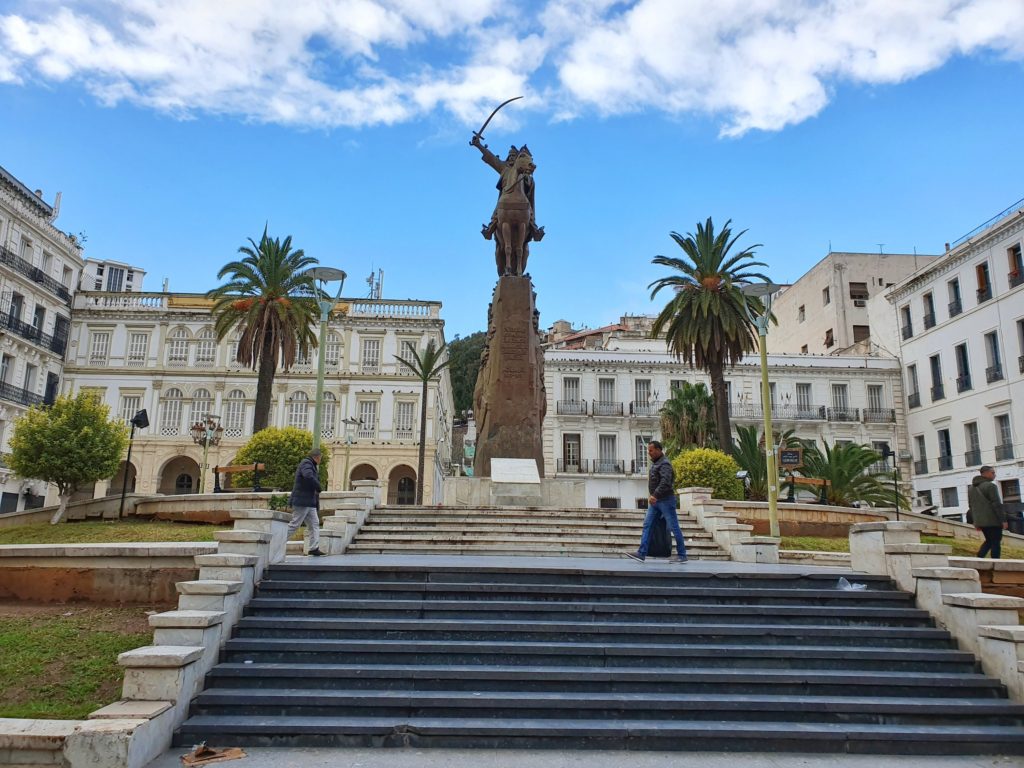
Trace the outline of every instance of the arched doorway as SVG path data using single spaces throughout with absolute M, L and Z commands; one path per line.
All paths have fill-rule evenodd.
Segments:
M 377 480 L 379 477 L 377 470 L 372 465 L 366 464 L 357 464 L 351 471 L 349 477 L 349 490 L 353 489 L 351 483 L 355 481 L 366 480 Z
M 126 471 L 127 466 L 127 477 L 126 492 L 130 493 L 134 493 L 136 489 L 137 475 L 137 470 L 134 464 L 127 464 L 123 460 L 118 470 L 108 485 L 106 496 L 119 496 L 125 483 Z
M 199 467 L 196 461 L 186 456 L 178 456 L 166 463 L 160 474 L 157 491 L 162 494 L 169 495 L 176 495 L 194 493 L 198 485 Z
M 410 505 L 415 504 L 416 475 L 415 470 L 407 465 L 399 465 L 392 470 L 388 477 L 387 504 Z

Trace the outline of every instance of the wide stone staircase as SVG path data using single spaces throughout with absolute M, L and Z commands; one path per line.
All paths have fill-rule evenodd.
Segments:
M 846 579 L 867 585 L 862 591 L 840 589 L 838 572 L 701 563 L 673 567 L 610 561 L 510 562 L 509 558 L 347 558 L 282 563 L 270 567 L 175 739 L 180 747 L 204 741 L 217 746 L 366 746 L 571 748 L 956 754 L 1024 754 L 1024 707 L 1008 702 L 1003 686 L 982 674 L 975 660 L 885 578 L 846 572 Z
M 642 509 L 544 508 L 484 508 L 385 506 L 374 510 L 345 552 L 351 554 L 465 554 L 543 556 L 590 556 L 623 555 L 638 548 L 645 513 Z M 688 556 L 693 559 L 728 560 L 728 555 L 692 517 L 680 513 L 679 520 L 686 540 Z

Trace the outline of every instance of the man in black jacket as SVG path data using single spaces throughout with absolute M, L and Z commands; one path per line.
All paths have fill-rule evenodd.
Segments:
M 648 453 L 652 463 L 649 472 L 649 506 L 646 514 L 640 546 L 636 553 L 629 553 L 628 557 L 642 562 L 646 559 L 652 527 L 655 521 L 663 518 L 668 524 L 676 542 L 677 548 L 677 562 L 684 563 L 688 560 L 683 536 L 678 520 L 675 500 L 674 483 L 674 471 L 671 464 L 664 455 L 661 443 L 657 441 L 651 441 L 648 445 Z
M 297 468 L 290 502 L 293 512 L 288 528 L 289 539 L 304 522 L 309 530 L 310 544 L 308 554 L 314 556 L 320 556 L 324 554 L 319 548 L 319 519 L 318 515 L 319 495 L 322 490 L 318 475 L 318 468 L 322 455 L 320 449 L 315 449 L 301 460 Z

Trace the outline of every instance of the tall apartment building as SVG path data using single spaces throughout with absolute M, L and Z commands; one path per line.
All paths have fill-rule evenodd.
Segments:
M 144 279 L 146 272 L 140 268 L 126 263 L 109 260 L 99 260 L 86 258 L 80 288 L 87 291 L 122 292 L 142 292 Z
M 938 257 L 912 254 L 878 254 L 831 252 L 794 283 L 784 288 L 774 299 L 773 312 L 778 321 L 777 327 L 772 327 L 769 338 L 769 351 L 783 353 L 824 354 L 844 354 L 848 351 L 861 352 L 871 351 L 867 341 L 878 334 L 871 326 L 890 321 L 888 317 L 872 318 L 869 303 L 872 297 L 882 294 Z
M 84 291 L 75 296 L 64 391 L 94 390 L 126 422 L 142 407 L 148 411 L 150 427 L 136 431 L 131 466 L 124 468 L 110 482 L 82 492 L 86 496 L 120 493 L 127 469 L 127 486 L 141 493 L 191 493 L 197 490 L 203 451 L 190 437 L 189 426 L 212 413 L 224 428 L 221 444 L 209 450 L 209 466 L 227 465 L 252 434 L 257 374 L 236 362 L 237 336 L 218 342 L 214 334 L 210 300 L 199 294 L 165 293 L 117 293 Z M 394 357 L 425 347 L 430 339 L 443 344 L 443 322 L 438 301 L 341 300 L 329 325 L 326 347 L 325 399 L 322 424 L 322 442 L 330 447 L 330 489 L 343 490 L 346 471 L 351 480 L 379 479 L 389 503 L 413 503 L 419 443 L 421 382 Z M 424 499 L 440 501 L 440 474 L 448 467 L 451 447 L 452 395 L 447 370 L 428 389 Z M 287 372 L 277 372 L 270 425 L 312 429 L 316 393 L 317 356 L 315 351 Z M 212 473 L 205 472 L 205 490 L 213 489 Z
M 69 331 L 72 294 L 83 268 L 80 243 L 54 226 L 58 210 L 44 201 L 40 191 L 34 192 L 0 166 L 0 451 L 7 451 L 12 422 L 34 404 L 53 401 L 58 392 Z M 0 514 L 42 506 L 46 492 L 45 482 L 17 477 L 0 461 Z
M 711 383 L 706 375 L 683 365 L 666 352 L 664 340 L 646 338 L 640 318 L 622 318 L 620 332 L 601 329 L 564 334 L 545 351 L 545 383 L 549 401 L 543 431 L 546 476 L 585 477 L 587 506 L 646 506 L 647 441 L 660 437 L 660 407 L 681 381 Z M 882 449 L 895 445 L 898 452 L 906 454 L 904 410 L 895 406 L 903 399 L 899 363 L 895 359 L 876 356 L 815 356 L 771 354 L 768 359 L 773 426 L 779 430 L 794 429 L 796 436 L 825 445 L 848 440 Z M 733 426 L 762 425 L 760 358 L 751 355 L 726 373 Z M 901 462 L 901 477 L 909 478 L 909 462 Z
M 1005 501 L 1019 501 L 1024 464 L 1024 418 L 1020 405 L 1024 399 L 1024 199 L 956 241 L 946 254 L 887 292 L 891 315 L 898 324 L 908 410 L 907 422 L 914 458 L 914 488 L 927 504 L 936 504 L 943 513 L 967 512 L 967 490 L 980 465 L 994 465 Z

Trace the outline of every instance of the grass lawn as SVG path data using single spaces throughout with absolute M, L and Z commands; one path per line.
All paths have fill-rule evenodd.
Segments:
M 823 537 L 783 537 L 779 549 L 836 552 L 849 552 L 849 538 L 841 537 L 829 538 Z M 921 536 L 922 543 L 945 544 L 952 546 L 954 556 L 972 557 L 976 555 L 980 542 L 975 542 L 943 537 L 929 536 Z M 1004 543 L 1002 547 L 1002 557 L 1008 559 L 1024 559 L 1024 548 Z
M 28 606 L 17 604 L 0 604 L 0 717 L 15 718 L 82 719 L 94 710 L 120 699 L 122 671 L 116 660 L 118 653 L 152 643 L 145 607 L 69 606 Z
M 62 523 L 55 525 L 40 523 L 0 529 L 0 544 L 64 544 L 87 543 L 174 542 L 214 541 L 213 533 L 232 526 L 160 521 L 119 520 L 115 521 L 87 521 Z

